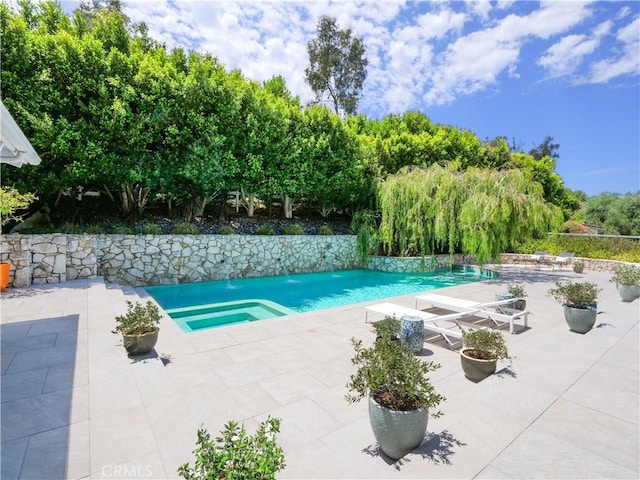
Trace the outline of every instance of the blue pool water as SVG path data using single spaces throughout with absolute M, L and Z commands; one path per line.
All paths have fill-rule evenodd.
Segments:
M 146 287 L 145 289 L 171 317 L 173 310 L 187 307 L 208 306 L 224 302 L 235 302 L 250 299 L 265 299 L 297 312 L 305 312 L 425 291 L 483 280 L 491 277 L 494 273 L 471 268 L 454 268 L 453 270 L 441 269 L 428 273 L 392 273 L 369 270 L 351 270 L 330 272 L 295 274 L 277 276 Z M 236 317 L 229 315 L 229 323 L 255 320 L 250 316 Z M 219 321 L 208 324 L 199 320 L 200 329 L 220 325 Z

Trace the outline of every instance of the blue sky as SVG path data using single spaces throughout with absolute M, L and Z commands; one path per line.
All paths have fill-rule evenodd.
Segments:
M 358 111 L 378 119 L 386 114 L 418 109 L 436 122 L 467 128 L 484 140 L 502 135 L 529 150 L 550 134 L 560 146 L 556 171 L 562 176 L 567 187 L 594 195 L 605 191 L 623 193 L 640 191 L 640 2 L 524 1 L 413 2 L 409 1 L 190 1 L 178 0 L 124 1 L 125 12 L 135 22 L 146 21 L 152 37 L 171 47 L 178 46 L 214 54 L 228 68 L 239 68 L 246 77 L 260 81 L 282 74 L 292 92 L 306 102 L 314 97 L 303 79 L 308 60 L 306 45 L 313 36 L 320 15 L 334 16 L 342 29 L 348 27 L 364 40 L 370 65 Z

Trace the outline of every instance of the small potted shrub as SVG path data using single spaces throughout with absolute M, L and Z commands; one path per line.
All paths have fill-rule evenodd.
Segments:
M 195 464 L 193 468 L 188 462 L 178 468 L 178 474 L 183 478 L 189 480 L 214 479 L 245 479 L 266 480 L 275 479 L 275 473 L 285 468 L 285 460 L 283 450 L 276 444 L 276 434 L 279 433 L 280 419 L 269 416 L 266 421 L 262 422 L 254 436 L 247 435 L 244 425 L 240 426 L 234 421 L 230 421 L 221 432 L 221 437 L 212 438 L 205 428 L 200 428 L 197 433 L 197 442 L 198 448 L 193 452 L 195 456 Z
M 640 296 L 640 266 L 628 264 L 621 264 L 614 267 L 614 274 L 611 279 L 611 281 L 617 284 L 617 289 L 623 301 L 629 302 L 634 300 Z
M 115 318 L 117 325 L 112 334 L 121 333 L 123 337 L 124 346 L 130 356 L 142 355 L 151 351 L 155 346 L 157 342 L 159 329 L 158 325 L 162 317 L 158 307 L 153 302 L 149 301 L 144 305 L 138 302 L 134 305 L 131 301 L 127 301 L 128 308 L 126 314 L 117 316 Z
M 572 267 L 574 272 L 577 273 L 583 273 L 584 267 L 584 263 L 580 260 L 576 260 L 578 261 L 573 262 Z
M 355 352 L 351 363 L 358 368 L 356 373 L 351 376 L 347 386 L 349 392 L 345 397 L 349 403 L 357 402 L 367 396 L 369 400 L 369 414 L 372 430 L 382 452 L 392 459 L 399 459 L 419 446 L 423 441 L 427 426 L 428 416 L 438 417 L 442 412 L 432 412 L 445 398 L 437 393 L 428 376 L 429 373 L 439 368 L 439 364 L 424 361 L 412 354 L 405 344 L 400 344 L 387 332 L 370 347 L 365 349 L 361 340 L 351 339 Z
M 392 317 L 388 317 L 380 321 L 373 323 L 373 327 L 375 331 L 376 335 L 376 341 L 381 340 L 386 336 L 392 337 L 395 341 L 400 342 L 401 325 L 399 321 Z
M 501 306 L 518 310 L 524 310 L 526 307 L 526 301 L 524 299 L 527 295 L 523 285 L 519 284 L 512 284 L 507 287 L 507 293 L 499 293 L 495 295 L 495 300 L 500 301 L 510 299 L 518 299 L 513 302 L 506 303 Z
M 498 360 L 510 360 L 508 350 L 502 333 L 496 330 L 483 329 L 479 329 L 468 332 L 464 332 L 462 336 L 463 349 L 461 351 L 461 364 L 466 378 L 475 383 L 479 382 L 491 375 L 495 373 Z
M 548 290 L 548 294 L 561 304 L 564 308 L 564 314 L 566 322 L 571 330 L 578 333 L 585 333 L 589 331 L 595 323 L 597 312 L 597 298 L 602 289 L 597 284 L 589 282 L 555 282 L 555 287 Z

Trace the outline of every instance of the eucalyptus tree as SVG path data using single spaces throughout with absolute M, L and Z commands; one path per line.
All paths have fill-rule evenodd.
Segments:
M 501 253 L 516 243 L 537 232 L 555 229 L 562 223 L 562 215 L 558 208 L 544 201 L 541 187 L 526 170 L 514 169 L 501 171 L 471 167 L 464 171 L 458 170 L 458 165 L 452 163 L 445 167 L 435 164 L 427 168 L 406 168 L 386 178 L 379 186 L 379 200 L 381 212 L 380 239 L 388 254 L 396 250 L 402 255 L 412 254 L 431 255 L 438 252 L 463 253 L 476 256 L 480 265 L 489 260 L 497 260 Z
M 557 160 L 559 157 L 559 153 L 558 151 L 561 146 L 557 143 L 553 143 L 553 137 L 547 135 L 543 140 L 540 145 L 531 149 L 529 153 L 534 159 L 539 160 L 547 156 Z
M 307 47 L 309 58 L 309 64 L 305 70 L 305 79 L 316 96 L 316 101 L 321 104 L 327 98 L 333 107 L 336 114 L 352 115 L 356 113 L 359 96 L 366 78 L 368 61 L 365 55 L 365 48 L 361 37 L 353 36 L 350 28 L 340 29 L 336 23 L 336 19 L 328 16 L 321 16 L 317 26 L 317 37 L 308 42 Z

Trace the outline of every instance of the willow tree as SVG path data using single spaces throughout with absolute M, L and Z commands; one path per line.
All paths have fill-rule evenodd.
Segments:
M 500 171 L 489 169 L 470 168 L 459 172 L 455 163 L 445 167 L 435 164 L 428 168 L 410 167 L 402 169 L 379 184 L 379 198 L 382 215 L 380 229 L 380 239 L 388 254 L 397 248 L 402 256 L 412 252 L 426 256 L 442 250 L 451 254 L 458 252 L 476 256 L 480 264 L 496 259 L 509 247 L 535 233 L 557 228 L 562 222 L 562 213 L 556 206 L 546 203 L 543 197 L 542 186 L 533 180 L 527 171 L 518 169 Z

